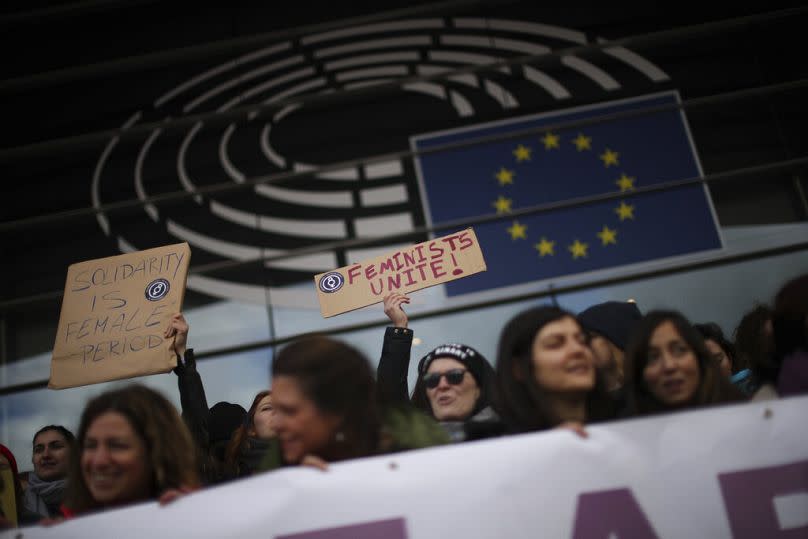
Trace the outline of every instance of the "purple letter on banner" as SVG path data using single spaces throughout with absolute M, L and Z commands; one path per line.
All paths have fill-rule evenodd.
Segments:
M 792 464 L 719 474 L 719 479 L 734 539 L 757 538 L 803 538 L 808 536 L 808 525 L 782 530 L 775 512 L 774 498 L 778 496 L 801 493 L 808 494 L 808 461 L 802 461 Z
M 391 519 L 316 530 L 279 536 L 275 539 L 376 539 L 380 538 L 391 539 L 407 539 L 405 527 L 405 522 L 403 518 Z
M 578 499 L 573 536 L 574 539 L 607 539 L 613 535 L 623 539 L 658 539 L 651 525 L 629 489 L 619 489 L 581 494 Z

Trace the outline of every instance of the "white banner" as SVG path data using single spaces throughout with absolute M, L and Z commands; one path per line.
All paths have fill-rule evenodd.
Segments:
M 80 518 L 49 528 L 25 528 L 23 539 L 104 537 L 148 539 L 192 537 L 196 539 L 247 538 L 315 539 L 380 538 L 602 538 L 744 538 L 808 537 L 808 432 L 805 421 L 808 396 L 764 403 L 753 403 L 589 427 L 587 440 L 565 430 L 517 436 L 358 460 L 333 466 L 326 472 L 306 468 L 286 469 L 195 493 L 162 508 L 154 502 Z M 1 537 L 18 537 L 14 530 Z

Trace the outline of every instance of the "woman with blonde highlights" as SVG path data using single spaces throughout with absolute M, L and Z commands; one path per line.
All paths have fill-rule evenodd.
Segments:
M 84 409 L 77 435 L 78 449 L 71 458 L 67 496 L 63 513 L 69 516 L 156 499 L 172 492 L 189 490 L 198 487 L 194 446 L 187 428 L 172 404 L 158 392 L 141 385 L 133 385 L 125 388 L 106 392 L 91 400 Z

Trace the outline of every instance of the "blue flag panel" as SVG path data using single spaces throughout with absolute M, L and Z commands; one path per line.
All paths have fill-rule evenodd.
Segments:
M 475 226 L 489 271 L 445 285 L 450 296 L 718 248 L 722 246 L 707 190 L 701 185 L 691 185 L 654 193 L 631 196 L 635 188 L 699 176 L 700 171 L 681 111 L 674 110 L 621 117 L 566 130 L 553 131 L 418 156 L 417 163 L 426 213 L 432 224 L 494 213 L 506 214 L 524 207 L 598 194 L 619 192 L 625 195 L 618 199 Z M 519 131 L 677 103 L 677 94 L 669 93 L 522 118 L 415 137 L 412 144 L 418 150 L 496 135 L 504 136 Z

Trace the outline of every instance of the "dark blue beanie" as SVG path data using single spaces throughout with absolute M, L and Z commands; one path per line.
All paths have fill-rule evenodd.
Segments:
M 636 323 L 643 317 L 636 304 L 632 302 L 624 302 L 610 301 L 589 307 L 578 315 L 578 320 L 585 330 L 600 334 L 622 350 L 625 350 L 630 333 Z

